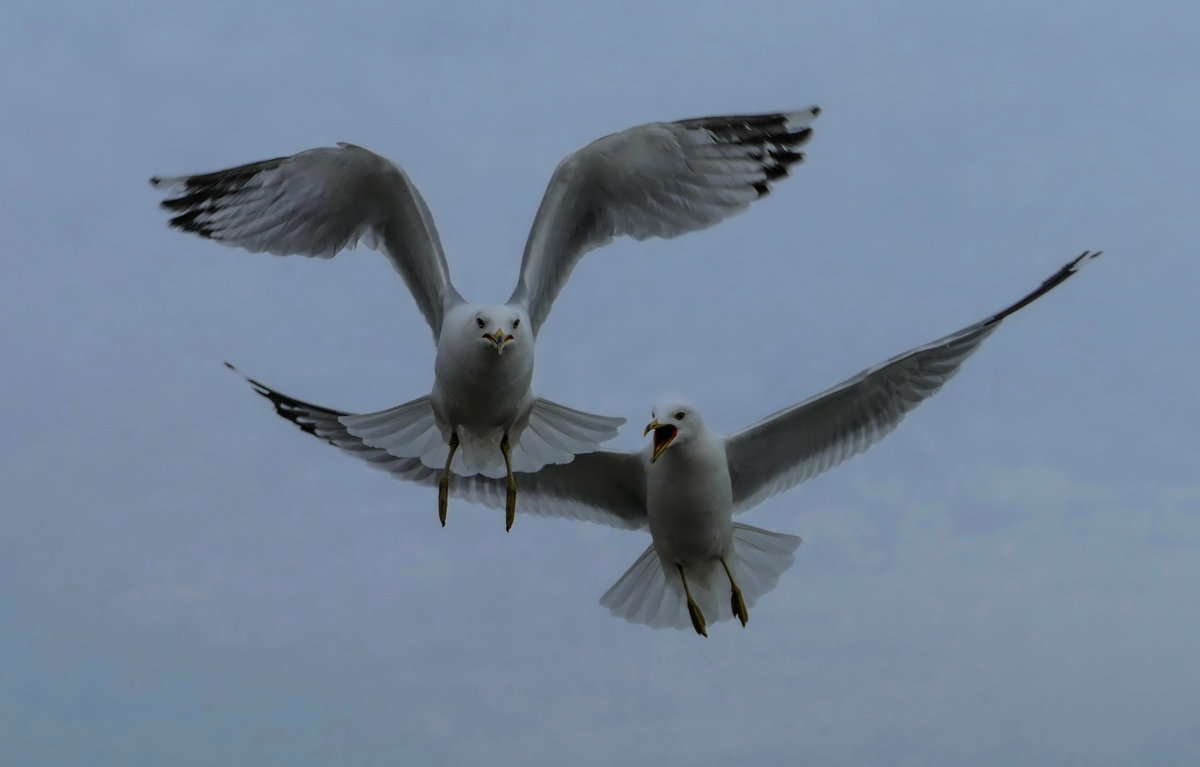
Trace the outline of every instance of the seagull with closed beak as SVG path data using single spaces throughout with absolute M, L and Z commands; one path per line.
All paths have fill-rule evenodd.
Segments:
M 529 233 L 515 289 L 505 304 L 484 305 L 467 302 L 454 287 L 433 220 L 421 195 L 400 167 L 364 148 L 345 143 L 204 174 L 151 178 L 151 184 L 171 195 L 162 202 L 173 228 L 253 252 L 330 258 L 359 242 L 384 252 L 407 285 L 433 333 L 437 349 L 431 394 L 379 412 L 344 416 L 340 426 L 365 445 L 439 470 L 439 519 L 445 524 L 451 475 L 505 478 L 506 530 L 513 525 L 518 490 L 514 475 L 568 462 L 613 437 L 624 420 L 583 412 L 533 395 L 534 342 L 552 304 L 582 256 L 620 236 L 670 238 L 717 224 L 760 198 L 804 156 L 799 150 L 809 139 L 818 107 L 789 112 L 709 117 L 641 125 L 599 139 L 565 158 L 552 176 Z

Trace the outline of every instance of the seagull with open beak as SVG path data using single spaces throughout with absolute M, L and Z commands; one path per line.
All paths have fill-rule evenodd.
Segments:
M 645 427 L 643 437 L 653 431 L 654 433 L 652 453 L 650 459 L 651 463 L 656 461 L 673 441 L 679 433 L 678 427 L 672 424 L 663 424 L 656 418 Z

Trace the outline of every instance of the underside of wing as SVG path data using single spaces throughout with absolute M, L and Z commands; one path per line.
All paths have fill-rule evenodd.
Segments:
M 629 236 L 639 240 L 655 237 L 670 238 L 717 224 L 768 193 L 772 183 L 788 175 L 790 168 L 804 159 L 800 148 L 809 140 L 818 107 L 795 111 L 756 115 L 720 116 L 642 125 L 600 139 L 564 159 L 551 180 L 537 214 L 524 253 L 519 281 L 509 302 L 524 305 L 536 332 L 580 257 L 617 237 Z
M 867 449 L 897 427 L 906 414 L 936 392 L 956 374 L 962 364 L 999 325 L 1002 320 L 1061 284 L 1098 253 L 1085 252 L 1055 273 L 1032 292 L 1000 312 L 948 336 L 906 352 L 861 373 L 819 395 L 777 413 L 727 439 L 726 450 L 733 484 L 735 511 L 744 511 L 769 497 L 814 476 Z
M 419 192 L 401 169 L 383 157 L 351 144 L 338 144 L 209 173 L 186 176 L 151 178 L 152 185 L 170 195 L 160 205 L 172 214 L 168 224 L 177 229 L 251 252 L 329 258 L 360 243 L 385 253 L 406 282 L 418 306 L 437 335 L 445 302 L 461 300 L 450 281 L 448 268 L 431 215 Z

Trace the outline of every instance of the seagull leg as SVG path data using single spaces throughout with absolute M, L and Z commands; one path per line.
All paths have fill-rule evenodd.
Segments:
M 726 573 L 732 588 L 731 604 L 734 613 L 738 618 L 744 627 L 747 623 L 749 618 L 747 608 L 741 590 L 735 581 L 731 571 L 724 557 L 720 557 L 720 561 Z
M 445 466 L 438 483 L 438 501 L 439 517 L 442 527 L 446 525 L 448 506 L 448 494 L 452 460 L 460 444 L 457 432 L 451 432 L 449 444 L 449 451 Z
M 500 446 L 505 462 L 507 479 L 506 490 L 506 532 L 510 531 L 515 519 L 517 488 L 512 469 L 511 456 L 511 448 L 507 431 L 501 439 Z
M 677 563 L 678 571 L 682 581 L 687 601 L 688 612 L 693 626 L 696 632 L 702 636 L 707 637 L 706 628 L 706 622 L 702 612 L 692 596 L 687 581 L 682 564 Z

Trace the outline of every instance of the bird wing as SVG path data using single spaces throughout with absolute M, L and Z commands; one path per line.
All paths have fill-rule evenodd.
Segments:
M 160 205 L 173 214 L 168 223 L 174 228 L 252 252 L 329 258 L 361 241 L 367 247 L 383 251 L 404 280 L 437 339 L 445 306 L 462 300 L 450 281 L 448 266 L 430 212 L 415 186 L 399 166 L 364 148 L 340 142 L 337 147 L 323 147 L 206 174 L 151 178 L 151 184 L 169 195 Z
M 536 334 L 571 272 L 583 255 L 610 242 L 615 237 L 628 235 L 640 241 L 653 237 L 670 238 L 717 224 L 768 193 L 772 181 L 787 176 L 790 167 L 804 158 L 799 149 L 810 139 L 812 122 L 821 111 L 814 107 L 792 112 L 742 116 L 720 116 L 642 125 L 602 138 L 563 159 L 553 175 L 537 213 L 524 252 L 519 279 L 509 303 L 524 306 Z
M 1000 312 L 945 337 L 906 352 L 873 367 L 816 396 L 778 412 L 726 439 L 726 453 L 733 485 L 735 511 L 743 511 L 772 496 L 814 476 L 863 451 L 892 431 L 911 410 L 936 392 L 956 373 L 961 365 L 998 326 L 1003 319 L 1058 286 L 1098 253 L 1085 252 L 1042 283 L 1040 287 Z
M 639 453 L 600 451 L 579 455 L 569 464 L 549 465 L 536 472 L 515 474 L 518 490 L 518 507 L 521 512 L 588 521 L 624 529 L 637 529 L 646 527 L 645 461 Z M 436 486 L 441 472 L 424 465 L 419 458 L 398 458 L 382 449 L 370 447 L 362 439 L 351 434 L 339 419 L 350 414 L 307 403 L 280 393 L 253 379 L 246 378 L 256 391 L 271 402 L 280 416 L 294 423 L 304 431 L 400 479 L 430 487 Z M 450 482 L 451 495 L 494 508 L 505 508 L 506 479 L 494 479 L 478 475 L 467 477 L 455 475 Z

